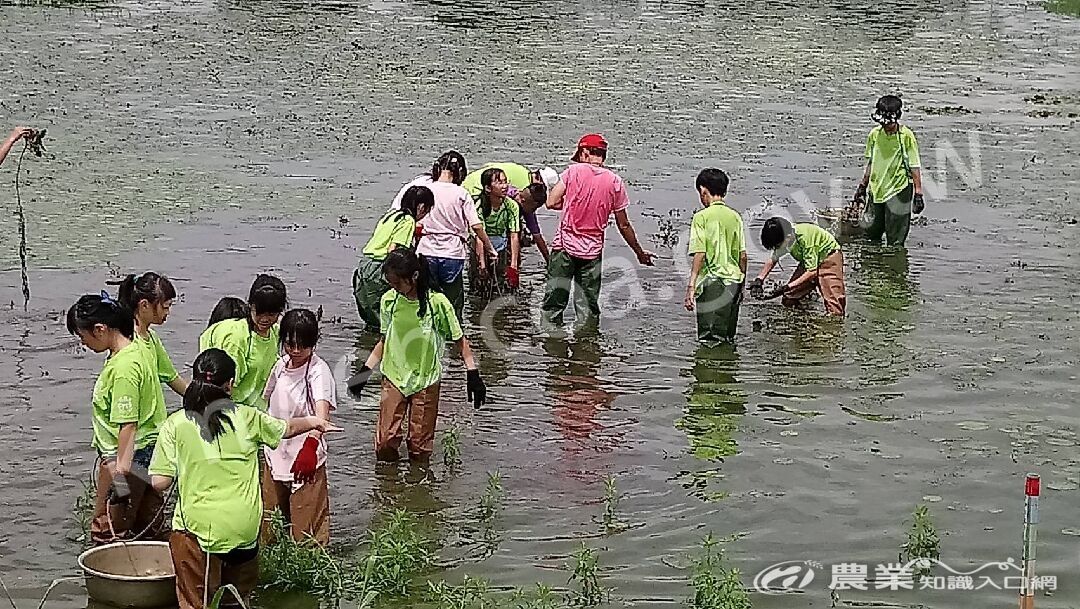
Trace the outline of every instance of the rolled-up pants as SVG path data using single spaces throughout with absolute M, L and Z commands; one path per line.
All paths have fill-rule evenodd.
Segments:
M 846 311 L 846 300 L 843 265 L 843 256 L 841 251 L 838 249 L 822 260 L 818 268 L 818 275 L 817 279 L 802 285 L 798 289 L 785 294 L 782 301 L 785 306 L 793 306 L 815 290 L 819 292 L 824 302 L 826 310 L 830 315 L 843 316 Z M 801 263 L 790 278 L 792 282 L 806 272 L 805 268 Z

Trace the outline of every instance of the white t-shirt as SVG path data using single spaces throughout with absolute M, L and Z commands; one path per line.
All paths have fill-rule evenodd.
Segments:
M 390 207 L 391 210 L 399 210 L 401 206 L 401 202 L 405 193 L 410 187 L 417 186 L 426 186 L 430 187 L 433 182 L 429 174 L 428 174 L 418 176 L 403 186 L 396 195 Z
M 268 404 L 268 413 L 275 418 L 286 420 L 294 417 L 311 416 L 315 415 L 315 404 L 322 399 L 329 402 L 331 411 L 336 409 L 336 389 L 330 366 L 317 355 L 313 354 L 308 364 L 294 369 L 287 368 L 288 354 L 278 359 L 268 379 L 264 394 Z M 276 449 L 264 448 L 273 479 L 280 482 L 293 482 L 293 475 L 290 470 L 308 435 L 303 434 L 293 438 L 283 439 Z M 318 467 L 324 466 L 326 459 L 326 440 L 321 438 L 318 452 Z M 300 484 L 294 484 L 294 489 L 299 488 Z
M 467 241 L 472 226 L 481 224 L 473 199 L 463 187 L 449 182 L 433 182 L 426 185 L 432 190 L 434 197 L 434 209 L 418 223 L 422 226 L 422 235 L 417 249 L 417 253 L 427 256 L 464 260 L 468 258 Z

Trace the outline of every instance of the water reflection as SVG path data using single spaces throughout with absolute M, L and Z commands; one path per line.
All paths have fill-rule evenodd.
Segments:
M 547 378 L 547 388 L 554 418 L 554 424 L 565 441 L 560 445 L 565 452 L 576 454 L 588 451 L 611 452 L 621 435 L 605 432 L 605 426 L 597 420 L 599 413 L 610 408 L 615 396 L 597 376 L 603 354 L 598 342 L 598 335 L 592 332 L 580 332 L 572 337 L 547 337 L 543 339 L 544 352 L 551 358 Z
M 687 434 L 691 451 L 697 458 L 708 461 L 715 461 L 738 453 L 738 445 L 735 436 L 741 416 L 746 413 L 746 396 L 737 379 L 739 356 L 733 345 L 721 345 L 713 347 L 700 346 L 695 353 L 693 365 L 689 372 L 693 379 L 689 386 L 684 415 L 676 422 L 676 426 Z

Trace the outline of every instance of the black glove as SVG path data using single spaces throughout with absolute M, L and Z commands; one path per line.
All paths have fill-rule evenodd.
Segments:
M 761 299 L 763 296 L 763 280 L 760 278 L 756 278 L 751 282 L 749 287 L 749 291 L 752 297 L 756 299 Z
M 365 365 L 363 365 L 358 373 L 352 376 L 347 382 L 347 387 L 350 394 L 359 399 L 361 397 L 362 391 L 371 376 L 373 371 Z
M 922 213 L 925 208 L 924 196 L 920 193 L 915 193 L 913 199 L 912 212 L 917 215 Z
M 865 204 L 866 200 L 867 192 L 867 185 L 862 183 L 861 182 L 857 189 L 853 198 L 853 202 L 860 204 Z
M 478 370 L 467 370 L 467 399 L 473 403 L 475 408 L 479 408 L 485 403 L 486 397 L 486 387 L 482 379 Z

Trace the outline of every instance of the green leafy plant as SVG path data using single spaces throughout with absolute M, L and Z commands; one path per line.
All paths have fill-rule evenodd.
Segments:
M 603 500 L 604 508 L 602 516 L 603 520 L 603 525 L 608 533 L 618 532 L 626 529 L 628 525 L 619 519 L 618 514 L 618 509 L 620 498 L 614 475 L 605 477 L 605 487 Z
M 460 430 L 456 425 L 444 431 L 442 438 L 443 460 L 443 464 L 451 468 L 461 463 L 461 459 Z
M 1056 13 L 1076 17 L 1080 17 L 1080 0 L 1048 0 L 1045 4 L 1045 8 L 1050 11 Z
M 496 514 L 500 506 L 501 501 L 504 495 L 501 475 L 497 472 L 489 472 L 485 491 L 480 500 L 479 517 L 482 522 L 490 521 Z
M 96 490 L 92 480 L 81 480 L 82 490 L 75 500 L 73 507 L 73 517 L 80 532 L 77 542 L 89 543 L 90 535 L 91 522 L 93 518 L 94 502 Z
M 567 605 L 574 607 L 595 607 L 599 605 L 605 600 L 607 593 L 599 580 L 598 554 L 583 543 L 581 549 L 572 555 L 574 562 L 571 567 L 572 572 L 568 582 L 577 587 L 569 595 L 567 599 Z
M 495 608 L 498 604 L 488 598 L 488 586 L 485 580 L 472 578 L 466 575 L 461 585 L 457 586 L 449 584 L 445 581 L 435 582 L 428 581 L 428 597 L 437 609 L 484 609 L 488 607 Z
M 383 523 L 370 532 L 368 554 L 361 564 L 359 569 L 365 589 L 374 590 L 381 594 L 400 596 L 406 596 L 413 576 L 428 566 L 432 560 L 428 539 L 422 532 L 416 519 L 403 510 L 396 510 L 389 515 Z
M 913 513 L 911 524 L 907 534 L 907 541 L 902 544 L 900 557 L 902 562 L 907 563 L 914 561 L 914 572 L 917 579 L 930 573 L 933 560 L 940 559 L 940 537 L 930 515 L 928 507 L 924 505 L 917 505 Z
M 710 533 L 702 540 L 700 553 L 692 561 L 691 584 L 693 588 L 693 594 L 686 603 L 692 609 L 751 609 L 751 604 L 748 593 L 742 584 L 739 570 L 725 567 L 721 542 Z

